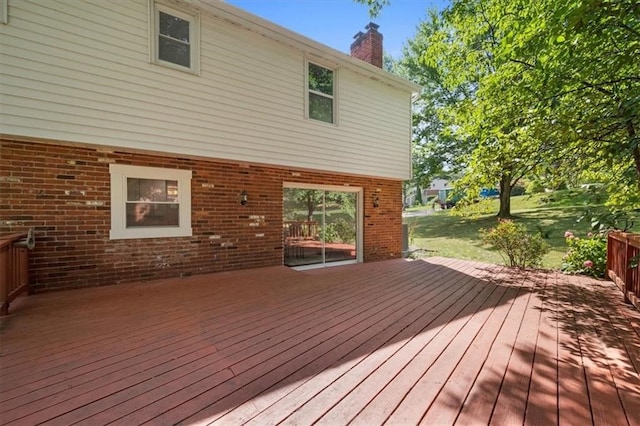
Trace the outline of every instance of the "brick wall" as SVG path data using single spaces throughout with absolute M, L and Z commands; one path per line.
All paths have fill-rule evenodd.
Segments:
M 58 289 L 106 285 L 124 282 L 174 277 L 227 270 L 279 265 L 283 263 L 282 222 L 284 181 L 324 185 L 348 185 L 364 188 L 364 261 L 372 261 L 401 257 L 401 182 L 390 180 L 243 164 L 85 148 L 49 143 L 6 140 L 0 140 L 0 195 L 0 234 L 19 232 L 32 227 L 36 230 L 36 247 L 30 256 L 31 290 L 37 292 Z M 192 170 L 192 237 L 115 240 L 109 240 L 110 222 L 110 163 Z M 241 206 L 238 195 L 243 189 L 249 194 L 249 204 Z M 379 195 L 379 208 L 372 207 L 372 196 L 375 192 Z
M 378 67 L 382 69 L 383 63 L 383 35 L 376 30 L 380 27 L 374 23 L 370 23 L 365 27 L 366 31 L 365 33 L 360 32 L 354 36 L 355 40 L 350 46 L 351 56 L 362 60 Z

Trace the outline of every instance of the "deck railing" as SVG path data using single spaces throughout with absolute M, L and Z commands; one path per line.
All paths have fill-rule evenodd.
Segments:
M 640 267 L 638 264 L 640 260 L 640 235 L 621 232 L 612 232 L 608 234 L 607 255 L 607 274 L 624 293 L 625 300 L 633 304 L 636 308 L 640 309 Z
M 283 224 L 284 230 L 284 234 L 285 238 L 309 239 L 313 239 L 317 238 L 318 232 L 318 223 L 314 221 L 284 221 Z
M 33 238 L 31 234 L 23 233 L 18 233 L 5 236 L 0 236 L 0 315 L 8 315 L 9 305 L 19 294 L 28 289 L 29 276 L 28 274 L 29 248 L 32 248 L 28 242 L 29 238 Z

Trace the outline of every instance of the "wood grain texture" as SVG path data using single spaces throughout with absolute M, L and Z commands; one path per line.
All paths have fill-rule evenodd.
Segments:
M 1 319 L 0 416 L 3 424 L 203 424 L 462 424 L 638 424 L 637 413 L 640 396 L 638 312 L 624 303 L 614 283 L 542 271 L 523 272 L 486 264 L 439 258 L 412 261 L 394 260 L 300 272 L 277 267 L 19 297 L 11 314 Z

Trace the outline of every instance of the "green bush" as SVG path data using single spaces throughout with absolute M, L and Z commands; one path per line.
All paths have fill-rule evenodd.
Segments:
M 495 204 L 493 200 L 487 199 L 482 199 L 477 202 L 465 203 L 462 202 L 457 204 L 451 211 L 452 215 L 463 217 L 473 218 L 473 219 L 481 217 L 481 216 L 490 214 L 495 212 Z
M 339 238 L 338 233 L 336 232 L 334 224 L 328 224 L 323 227 L 320 227 L 319 234 L 324 241 L 328 243 L 331 243 L 338 242 Z
M 593 235 L 589 233 L 586 238 L 582 238 L 576 237 L 572 232 L 568 231 L 565 234 L 565 239 L 569 249 L 563 258 L 561 270 L 565 273 L 582 274 L 592 276 L 598 278 L 604 277 L 606 269 L 606 259 L 607 241 L 603 234 L 597 234 Z
M 500 251 L 501 256 L 509 266 L 524 268 L 529 267 L 535 267 L 540 265 L 543 257 L 550 249 L 549 245 L 545 242 L 540 234 L 529 234 L 524 226 L 509 220 L 501 220 L 496 227 L 486 230 L 481 228 L 480 233 L 484 243 L 489 245 Z
M 524 189 L 526 188 L 520 185 L 516 185 L 512 188 L 511 192 L 511 196 L 517 196 L 524 195 L 526 190 Z
M 544 187 L 541 182 L 533 180 L 528 182 L 525 188 L 525 192 L 528 194 L 532 194 L 543 193 L 544 191 Z
M 347 222 L 344 218 L 339 218 L 332 223 L 326 225 L 323 230 L 324 240 L 329 243 L 340 243 L 351 244 L 355 242 L 355 232 L 356 234 L 355 225 L 351 222 Z

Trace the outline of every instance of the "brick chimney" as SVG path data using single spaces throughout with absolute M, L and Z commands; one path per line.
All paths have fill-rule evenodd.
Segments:
M 382 34 L 377 31 L 380 26 L 371 22 L 365 27 L 367 33 L 359 32 L 354 36 L 355 41 L 351 45 L 351 56 L 360 59 L 380 68 L 382 68 L 383 60 L 382 46 L 383 38 Z

